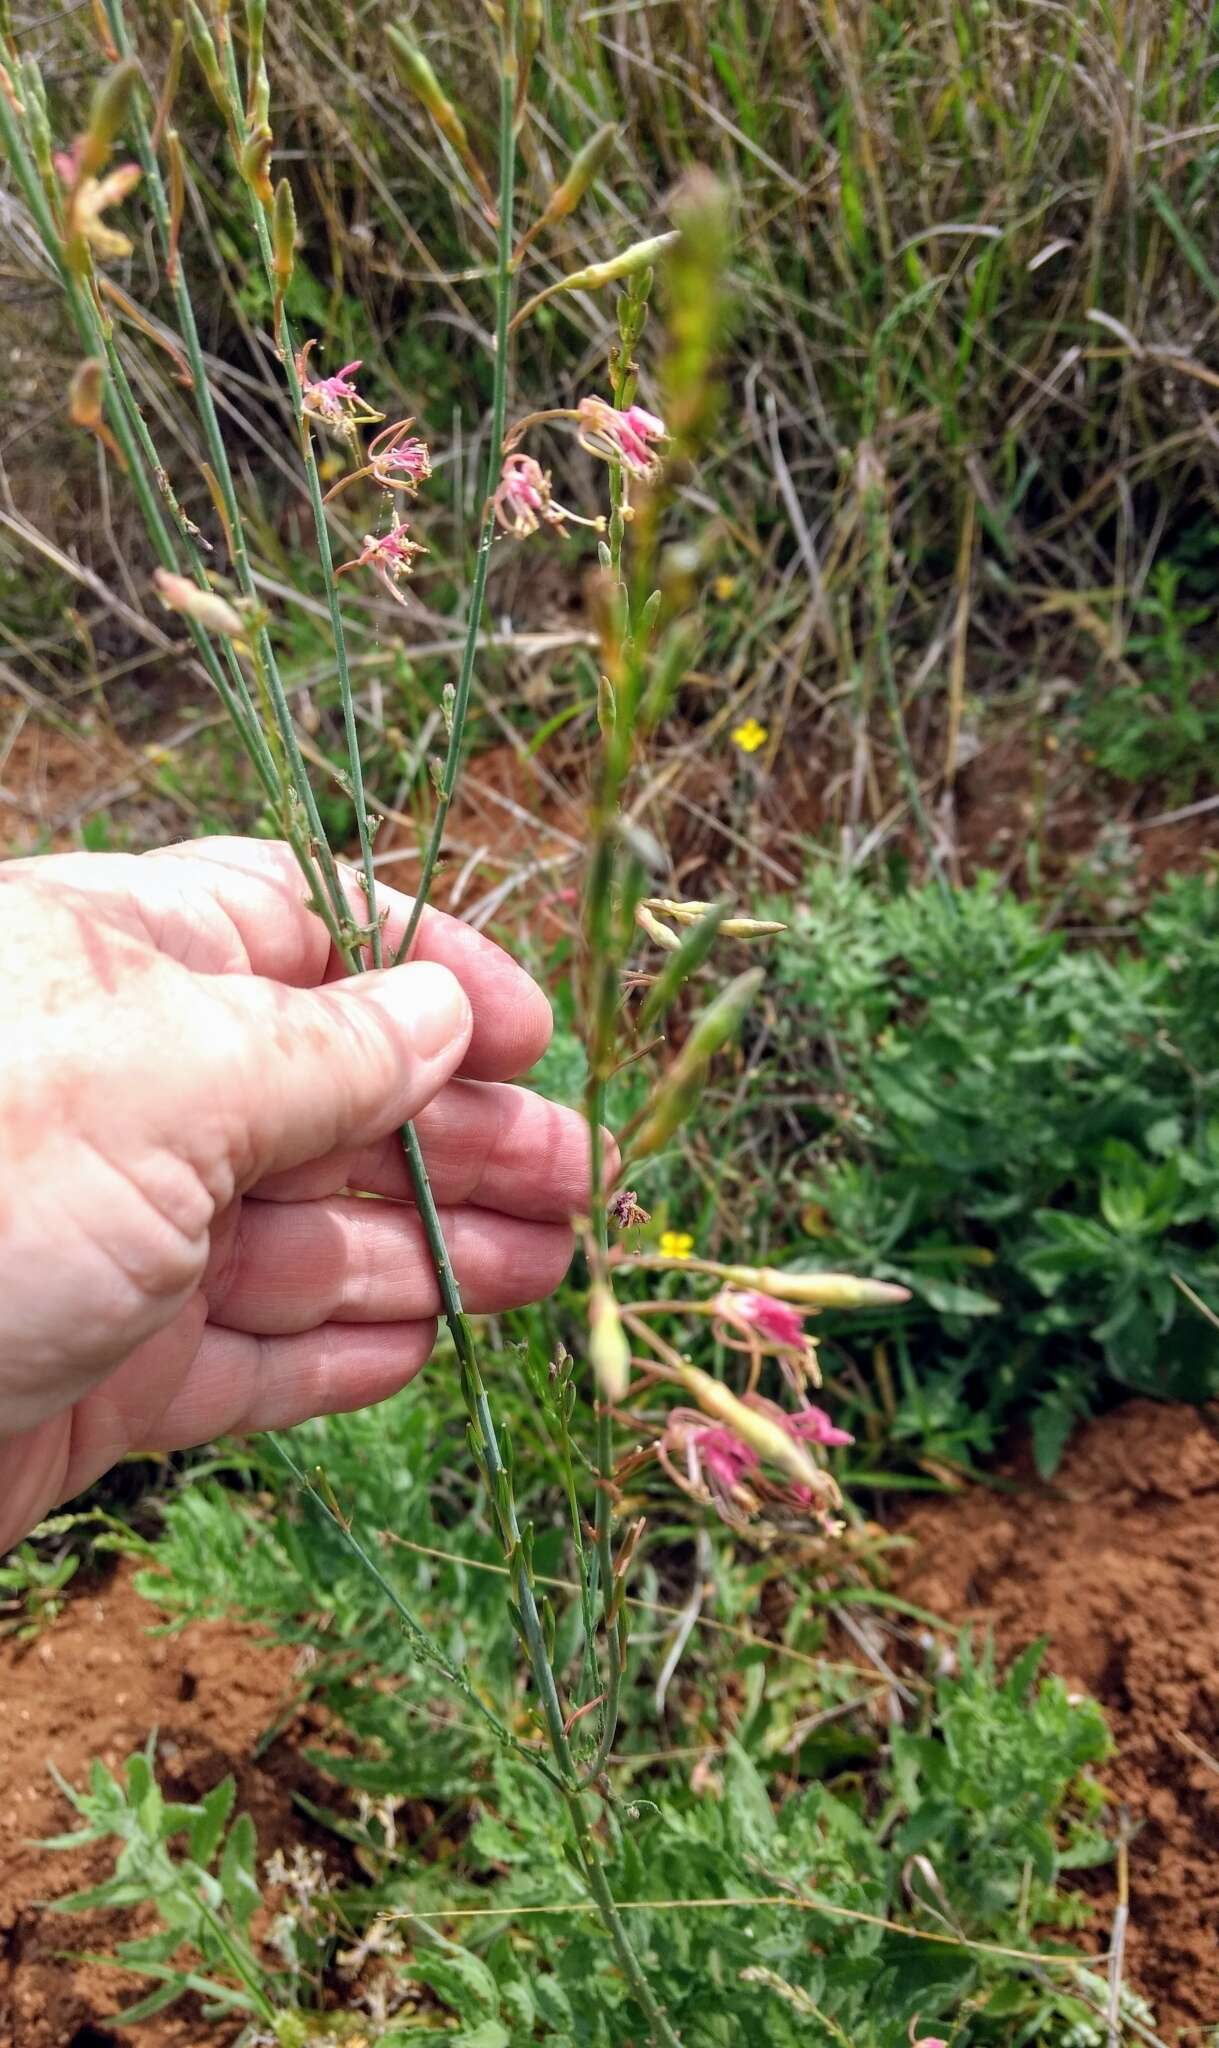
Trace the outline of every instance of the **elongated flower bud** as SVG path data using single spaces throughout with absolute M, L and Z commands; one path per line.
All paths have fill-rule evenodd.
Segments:
M 638 1027 L 641 1034 L 663 1017 L 685 983 L 710 953 L 722 921 L 723 911 L 720 905 L 709 905 L 701 919 L 685 936 L 650 988 L 639 1012 Z
M 139 73 L 139 67 L 135 59 L 129 57 L 114 67 L 100 83 L 94 98 L 89 123 L 81 142 L 79 168 L 81 177 L 96 176 L 104 169 L 124 120 Z
M 196 0 L 185 0 L 187 34 L 194 54 L 213 99 L 227 120 L 228 111 L 222 74 L 216 47 L 206 20 Z
M 486 204 L 493 209 L 493 200 L 486 176 L 472 147 L 462 118 L 440 84 L 428 58 L 407 31 L 397 24 L 390 23 L 385 32 L 396 67 L 404 82 L 420 101 L 441 133 L 460 155 Z
M 607 123 L 597 130 L 572 159 L 564 178 L 553 190 L 531 235 L 569 216 L 580 203 L 608 155 L 619 134 L 617 124 Z
M 204 589 L 189 578 L 159 567 L 154 572 L 154 579 L 161 601 L 166 608 L 188 618 L 209 632 L 228 638 L 243 637 L 247 630 L 246 623 L 237 610 L 216 592 Z
M 275 286 L 274 328 L 278 330 L 285 295 L 294 272 L 296 257 L 297 223 L 291 186 L 286 178 L 281 178 L 275 188 L 272 227 L 273 271 Z
M 897 1305 L 911 1299 L 910 1290 L 898 1284 L 833 1272 L 795 1273 L 769 1267 L 759 1268 L 732 1265 L 715 1269 L 732 1285 L 812 1308 L 859 1308 Z
M 679 239 L 679 231 L 675 230 L 637 242 L 615 256 L 566 276 L 556 288 L 563 291 L 598 289 L 609 283 L 631 276 L 654 264 L 663 251 Z
M 455 107 L 442 88 L 429 60 L 422 50 L 398 24 L 388 24 L 386 32 L 399 74 L 414 93 L 442 133 L 464 154 L 469 146 L 465 126 Z
M 801 1441 L 789 1435 L 765 1413 L 748 1406 L 719 1381 L 700 1369 L 683 1362 L 680 1368 L 682 1380 L 702 1411 L 728 1427 L 761 1457 L 822 1498 L 836 1504 L 840 1497 L 832 1477 L 815 1462 Z
M 630 1375 L 630 1347 L 612 1291 L 602 1282 L 596 1280 L 590 1290 L 588 1307 L 589 1321 L 589 1355 L 599 1391 L 606 1402 L 620 1401 L 626 1392 Z
M 695 1020 L 686 1041 L 666 1075 L 661 1079 L 646 1113 L 630 1145 L 631 1158 L 644 1157 L 663 1146 L 689 1115 L 699 1097 L 711 1057 L 738 1031 L 745 1014 L 762 986 L 765 974 L 759 968 L 736 977 Z

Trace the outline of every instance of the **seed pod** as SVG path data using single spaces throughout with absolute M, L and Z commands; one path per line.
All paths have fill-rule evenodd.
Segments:
M 80 173 L 82 177 L 98 176 L 106 164 L 125 117 L 139 73 L 139 67 L 135 59 L 127 58 L 113 68 L 101 81 L 95 95 L 88 126 L 82 140 L 80 156 Z
M 589 1324 L 589 1356 L 598 1388 L 603 1398 L 610 1403 L 622 1400 L 629 1384 L 630 1372 L 630 1348 L 613 1293 L 603 1281 L 595 1281 L 590 1290 L 588 1306 Z
M 227 638 L 243 637 L 247 629 L 245 621 L 237 610 L 216 592 L 202 587 L 189 578 L 159 567 L 154 572 L 154 579 L 161 601 L 166 608 L 188 618 L 206 630 Z

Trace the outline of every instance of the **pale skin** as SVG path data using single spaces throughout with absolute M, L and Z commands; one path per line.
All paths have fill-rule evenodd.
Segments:
M 588 1207 L 588 1137 L 579 1116 L 512 1084 L 543 1052 L 552 1026 L 545 994 L 500 948 L 443 913 L 424 914 L 408 965 L 345 980 L 286 846 L 226 838 L 136 856 L 73 854 L 13 862 L 0 869 L 0 1553 L 131 1450 L 166 1451 L 382 1401 L 416 1375 L 435 1343 L 439 1295 L 396 1130 L 415 1119 L 466 1308 L 482 1314 L 540 1299 L 560 1282 L 572 1252 L 571 1216 Z M 404 930 L 410 899 L 383 888 L 388 957 Z M 352 912 L 364 916 L 363 893 L 351 878 Z

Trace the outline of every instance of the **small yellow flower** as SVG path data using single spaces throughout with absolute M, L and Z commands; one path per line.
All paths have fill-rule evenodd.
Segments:
M 727 602 L 735 593 L 738 586 L 738 580 L 736 576 L 729 574 L 720 574 L 714 579 L 713 589 L 716 599 L 721 602 Z
M 745 754 L 752 754 L 764 745 L 769 737 L 767 728 L 751 716 L 732 731 L 731 736 L 734 744 Z
M 694 1248 L 694 1238 L 690 1233 L 665 1229 L 660 1236 L 659 1249 L 663 1257 L 674 1259 L 684 1259 L 690 1256 Z

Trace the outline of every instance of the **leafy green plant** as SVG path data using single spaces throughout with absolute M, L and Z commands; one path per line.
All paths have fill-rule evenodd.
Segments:
M 776 1144 L 772 1171 L 781 1196 L 753 1230 L 770 1233 L 785 1262 L 832 1266 L 870 1251 L 872 1271 L 909 1284 L 917 1306 L 885 1331 L 893 1385 L 876 1387 L 872 1431 L 924 1455 L 962 1459 L 984 1452 L 1007 1422 L 1031 1419 L 1041 1468 L 1052 1470 L 1070 1427 L 1115 1385 L 1153 1396 L 1201 1400 L 1219 1388 L 1219 1333 L 1182 1289 L 1209 1303 L 1219 1302 L 1219 1071 L 1209 1021 L 1219 1000 L 1219 887 L 1213 874 L 1172 882 L 1120 948 L 1073 944 L 1043 927 L 1040 912 L 985 879 L 947 900 L 933 888 L 892 896 L 819 869 L 780 949 L 774 1028 L 780 1045 L 755 1078 L 755 1129 L 776 1074 L 796 1069 L 811 1076 L 802 1150 Z
M 81 1563 L 80 1553 L 68 1547 L 59 1548 L 52 1557 L 42 1555 L 35 1542 L 25 1541 L 0 1562 L 0 1634 L 13 1634 L 18 1641 L 31 1641 L 63 1611 L 65 1590 Z M 55 1533 L 53 1524 L 33 1533 L 37 1536 Z M 74 1517 L 61 1518 L 63 1528 L 70 1527 Z
M 729 1742 L 699 1790 L 674 1773 L 652 1772 L 630 1812 L 612 1862 L 613 1881 L 646 1965 L 663 1985 L 684 2043 L 711 2048 L 747 2037 L 767 2048 L 791 2048 L 809 2038 L 800 2014 L 859 2048 L 891 2048 L 916 2023 L 956 2015 L 962 2042 L 1028 2042 L 1040 2028 L 1078 2026 L 1080 2043 L 1099 2042 L 1097 1984 L 1063 1936 L 1084 1923 L 1087 1907 L 1061 1880 L 1107 1854 L 1090 1767 L 1107 1753 L 1102 1717 L 1052 1679 L 1036 1682 L 1036 1647 L 1000 1683 L 990 1657 L 961 1642 L 955 1667 L 921 1688 L 921 1702 L 862 1781 L 853 1771 L 797 1784 L 777 1807 L 763 1770 L 741 1741 Z M 122 1945 L 114 1959 L 155 1982 L 127 2020 L 159 2010 L 192 1989 L 217 2013 L 243 2013 L 286 2048 L 343 2037 L 356 2005 L 312 2011 L 325 1932 L 343 1931 L 348 1975 L 364 1971 L 358 1999 L 380 2048 L 449 2040 L 461 2048 L 525 2048 L 534 2041 L 618 2048 L 630 2036 L 625 1987 L 609 1947 L 588 1919 L 581 1885 L 531 1771 L 503 1755 L 490 1760 L 460 1855 L 437 1874 L 402 1836 L 377 1829 L 373 1800 L 343 1831 L 366 1842 L 378 1877 L 368 1890 L 326 1887 L 314 1865 L 265 1938 L 251 1931 L 260 1894 L 293 1878 L 282 1857 L 261 1872 L 248 1816 L 233 1817 L 231 1779 L 191 1806 L 165 1801 L 154 1782 L 151 1745 L 117 1777 L 95 1765 L 87 1792 L 65 1788 L 85 1823 L 56 1846 L 118 1840 L 114 1877 L 60 1903 L 63 1911 L 154 1904 L 161 1923 L 157 1933 Z M 285 1925 L 295 1945 L 285 1966 Z
M 1187 602 L 1188 568 L 1169 558 L 1156 563 L 1148 588 L 1135 608 L 1136 630 L 1126 638 L 1121 671 L 1095 684 L 1085 709 L 1080 733 L 1103 771 L 1126 783 L 1163 782 L 1171 799 L 1183 803 L 1193 796 L 1200 781 L 1208 778 L 1219 734 L 1219 690 L 1216 686 L 1216 655 L 1201 629 L 1213 626 L 1214 604 Z

